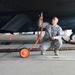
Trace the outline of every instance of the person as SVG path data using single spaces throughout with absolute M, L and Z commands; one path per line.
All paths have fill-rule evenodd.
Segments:
M 57 24 L 58 22 L 58 18 L 57 17 L 53 17 L 52 22 L 52 24 L 46 23 L 44 23 L 45 33 L 44 38 L 43 36 L 42 42 L 39 48 L 41 51 L 41 55 L 45 55 L 46 50 L 53 47 L 54 48 L 54 52 L 57 57 L 59 54 L 59 49 L 60 49 L 62 45 L 62 41 L 61 37 L 62 33 L 62 28 Z M 38 25 L 41 26 L 43 25 Z

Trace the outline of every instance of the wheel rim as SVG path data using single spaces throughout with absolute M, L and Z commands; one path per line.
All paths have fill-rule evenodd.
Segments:
M 75 35 L 72 35 L 72 40 L 75 40 Z
M 25 49 L 22 49 L 20 52 L 20 56 L 23 58 L 27 58 L 29 55 L 29 50 Z

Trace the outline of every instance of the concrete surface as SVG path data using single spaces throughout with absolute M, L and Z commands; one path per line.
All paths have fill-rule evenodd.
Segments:
M 24 43 L 26 44 L 19 43 L 21 44 L 16 43 L 18 44 L 14 44 L 4 45 L 0 45 L 0 49 L 7 49 L 11 48 L 9 49 L 18 48 L 23 48 L 24 47 L 29 48 L 33 46 L 34 44 L 35 43 L 31 44 L 28 44 Z M 75 44 L 63 44 L 62 47 L 75 47 Z M 38 43 L 35 47 L 35 48 L 39 48 L 40 43 L 39 45 Z
M 59 57 L 55 57 L 54 54 L 54 52 L 52 51 L 47 51 L 45 56 L 40 55 L 40 51 L 30 52 L 30 56 L 27 58 L 22 58 L 19 56 L 19 52 L 4 53 L 0 53 L 0 75 L 75 75 L 75 51 L 73 50 L 69 51 L 60 51 L 60 55 Z M 20 45 L 11 46 L 13 45 L 9 46 L 10 48 L 13 47 L 11 48 L 15 47 L 13 48 L 20 46 Z M 32 45 L 29 45 L 25 44 L 21 47 L 26 46 L 26 47 L 29 46 L 28 47 Z M 67 46 L 73 46 L 75 45 L 69 44 L 64 45 Z

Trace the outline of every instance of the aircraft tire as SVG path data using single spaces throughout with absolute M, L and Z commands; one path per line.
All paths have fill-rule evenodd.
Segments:
M 70 36 L 70 40 L 75 40 L 75 34 L 71 34 Z

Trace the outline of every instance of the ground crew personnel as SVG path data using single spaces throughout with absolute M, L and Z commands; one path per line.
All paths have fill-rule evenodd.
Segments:
M 57 57 L 59 54 L 59 49 L 60 49 L 62 45 L 62 41 L 61 37 L 62 33 L 62 28 L 57 24 L 58 22 L 58 18 L 56 17 L 55 16 L 52 20 L 52 24 L 46 23 L 44 23 L 45 33 L 45 34 L 43 38 L 42 42 L 39 48 L 40 48 L 41 52 L 41 55 L 45 55 L 45 51 L 49 48 L 53 48 L 52 47 L 55 49 L 54 52 Z M 41 27 L 43 25 L 38 25 Z

